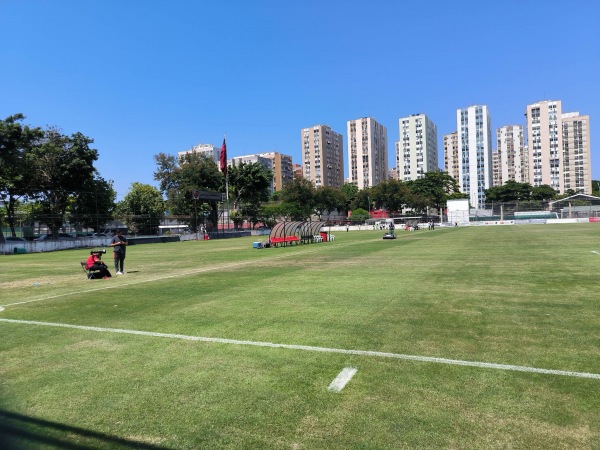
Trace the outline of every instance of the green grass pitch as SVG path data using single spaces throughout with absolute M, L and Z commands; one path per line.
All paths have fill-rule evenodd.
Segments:
M 336 232 L 335 242 L 266 249 L 252 249 L 253 238 L 138 245 L 129 246 L 124 275 L 107 280 L 87 280 L 79 264 L 90 252 L 79 250 L 0 257 L 0 425 L 6 435 L 21 434 L 12 441 L 16 448 L 76 448 L 263 449 L 532 448 L 600 448 L 600 226 L 592 224 L 441 228 L 414 232 L 399 231 L 397 240 L 383 240 L 381 231 Z M 338 393 L 327 388 L 344 368 L 356 368 L 356 373 Z M 557 373 L 527 372 L 518 368 L 547 369 Z M 456 365 L 454 361 L 468 361 L 473 365 Z

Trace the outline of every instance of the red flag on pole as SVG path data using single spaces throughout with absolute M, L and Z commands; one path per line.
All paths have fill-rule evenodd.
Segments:
M 227 155 L 226 142 L 225 138 L 224 138 L 220 153 L 220 169 L 225 176 L 226 176 L 227 172 Z

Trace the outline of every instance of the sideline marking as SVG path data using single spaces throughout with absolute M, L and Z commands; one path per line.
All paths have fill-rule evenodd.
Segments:
M 592 251 L 590 252 L 595 254 L 600 255 L 600 252 L 596 251 Z
M 91 331 L 127 334 L 206 342 L 264 347 L 291 349 L 296 350 L 364 356 L 369 356 L 391 358 L 414 361 L 435 363 L 512 371 L 564 376 L 596 379 L 600 380 L 600 374 L 537 368 L 532 367 L 449 359 L 374 351 L 360 350 L 351 350 L 311 346 L 288 344 L 281 344 L 266 342 L 204 337 L 175 334 L 111 328 L 75 325 L 69 324 L 0 318 L 0 322 L 33 325 L 67 328 Z
M 328 388 L 329 391 L 336 392 L 340 392 L 356 373 L 357 369 L 352 367 L 348 367 L 343 369 L 338 375 L 331 383 Z

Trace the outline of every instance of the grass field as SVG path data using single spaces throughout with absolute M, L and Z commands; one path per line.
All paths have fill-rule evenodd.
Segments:
M 252 238 L 129 246 L 124 275 L 107 280 L 87 280 L 78 263 L 89 254 L 84 250 L 0 257 L 0 378 L 2 394 L 0 425 L 8 434 L 20 433 L 15 448 L 324 449 L 472 448 L 599 449 L 600 437 L 600 226 L 595 224 L 446 228 L 433 231 L 400 232 L 397 241 L 383 240 L 381 231 L 337 232 L 335 242 L 258 250 L 252 248 Z M 343 368 L 356 368 L 355 374 L 339 392 L 327 389 Z

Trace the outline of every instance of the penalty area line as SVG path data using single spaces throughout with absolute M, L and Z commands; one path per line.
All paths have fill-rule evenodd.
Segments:
M 352 378 L 356 373 L 357 369 L 352 367 L 348 367 L 343 369 L 338 375 L 331 383 L 328 388 L 329 391 L 336 392 L 340 392 Z
M 82 330 L 109 333 L 115 333 L 166 338 L 193 341 L 275 348 L 350 355 L 390 358 L 412 361 L 444 364 L 511 371 L 594 379 L 600 380 L 600 374 L 539 368 L 524 366 L 502 364 L 460 360 L 393 353 L 374 351 L 341 349 L 322 347 L 254 341 L 215 338 L 156 332 L 76 325 L 59 323 L 0 318 L 0 322 L 29 325 L 56 327 Z

